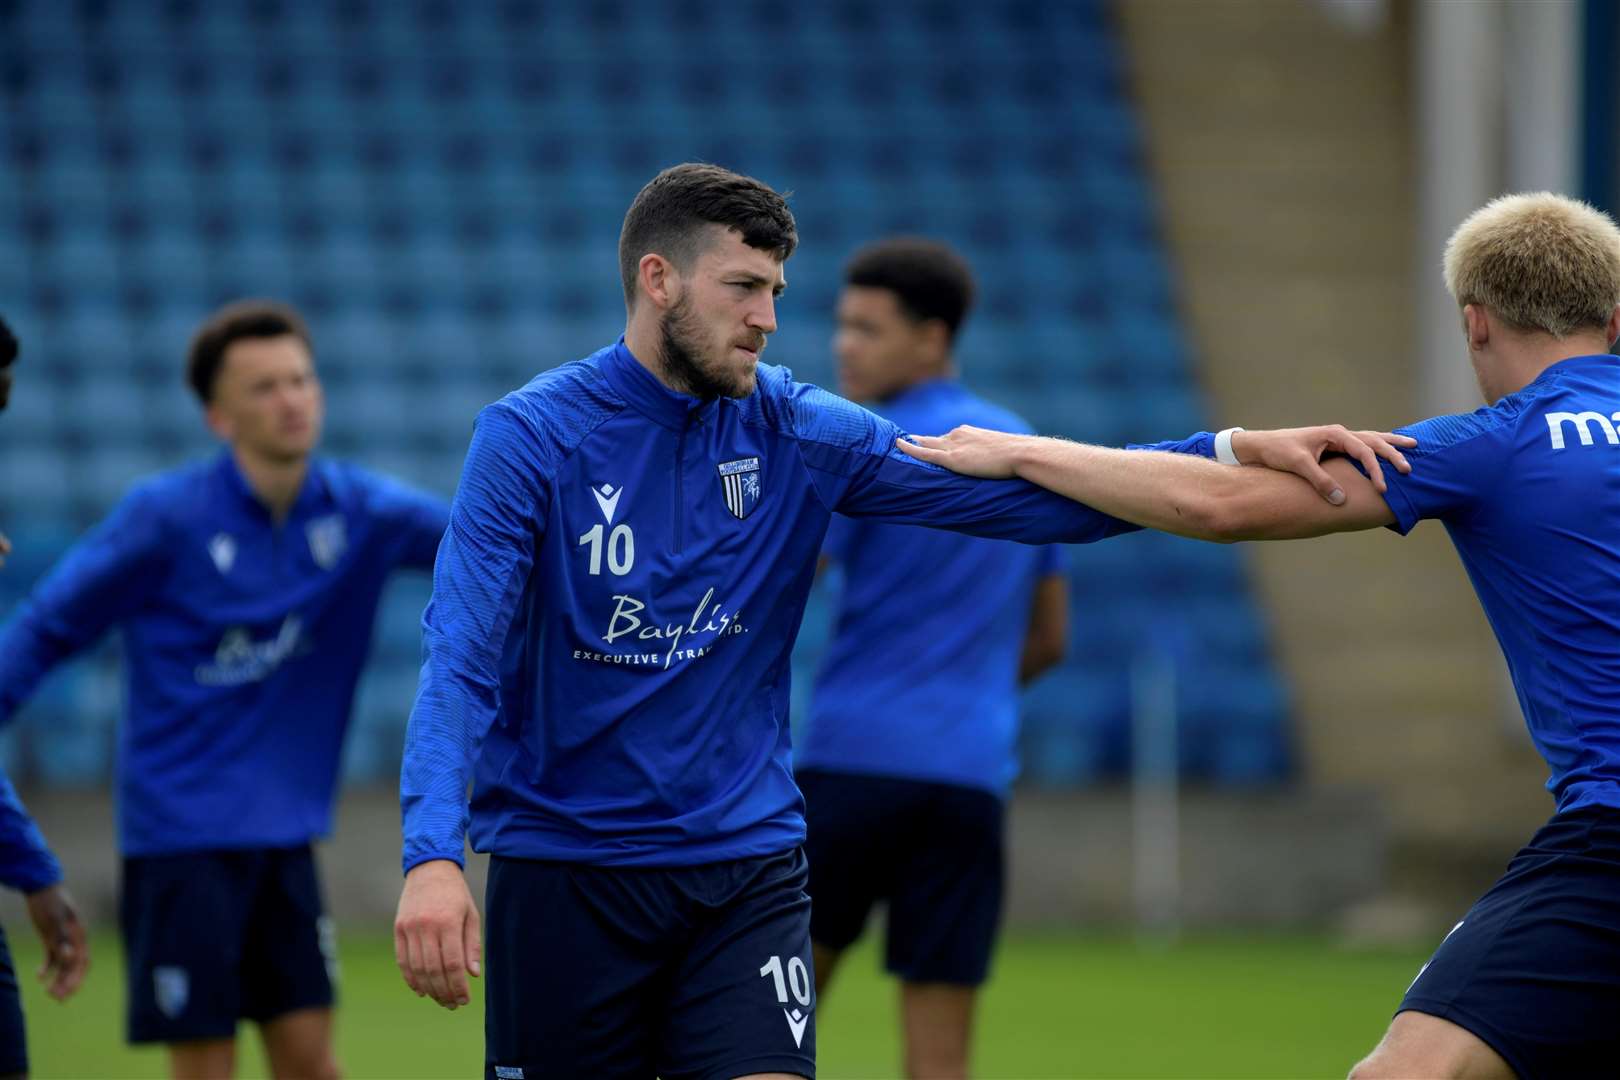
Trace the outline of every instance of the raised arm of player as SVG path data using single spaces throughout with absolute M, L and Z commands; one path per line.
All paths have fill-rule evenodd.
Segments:
M 29 816 L 8 779 L 0 773 L 0 883 L 26 893 L 29 911 L 43 944 L 43 962 L 38 974 L 48 993 L 58 1000 L 66 1000 L 78 989 L 88 970 L 90 960 L 87 937 L 73 902 L 61 885 L 62 870 L 33 820 Z
M 64 659 L 93 643 L 105 630 L 138 609 L 161 581 L 173 551 L 164 541 L 163 521 L 142 486 L 136 488 L 44 577 L 0 636 L 0 724 L 10 719 L 32 693 L 44 675 Z
M 480 414 L 436 563 L 432 598 L 423 616 L 424 664 L 405 740 L 401 777 L 405 881 L 395 925 L 396 958 L 406 982 L 415 992 L 451 1009 L 470 1001 L 465 973 L 481 973 L 480 918 L 462 874 L 468 814 L 467 790 L 474 762 L 497 712 L 503 644 L 533 563 L 535 545 L 543 532 L 542 471 L 531 450 L 537 440 L 513 408 L 497 403 Z
M 914 445 L 900 444 L 904 454 L 981 477 L 1009 473 L 1145 527 L 1208 540 L 1286 539 L 1371 528 L 1392 523 L 1395 517 L 1379 492 L 1384 482 L 1379 456 L 1405 472 L 1409 467 L 1397 447 L 1416 445 L 1410 437 L 1370 432 L 1355 434 L 1331 427 L 1241 434 L 1233 441 L 1238 458 L 1311 473 L 1311 479 L 1270 468 L 1236 468 L 1178 455 L 1117 450 L 1045 438 L 1010 436 L 966 427 L 941 437 L 917 437 Z M 1370 461 L 1372 481 L 1345 458 L 1318 459 L 1323 452 L 1342 448 Z M 1338 503 L 1323 497 L 1322 487 L 1341 496 Z
M 1033 543 L 1087 543 L 1134 530 L 1137 526 L 1002 474 L 1005 482 L 987 483 L 921 464 L 894 448 L 900 430 L 888 420 L 813 385 L 792 383 L 785 388 L 786 425 L 792 432 L 818 495 L 827 509 L 850 516 L 949 529 L 974 535 Z M 1185 454 L 1213 454 L 1213 439 L 1207 432 L 1184 440 L 1155 446 Z

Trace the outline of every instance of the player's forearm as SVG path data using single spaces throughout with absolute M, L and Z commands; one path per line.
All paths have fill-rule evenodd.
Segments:
M 440 641 L 437 654 L 430 630 L 421 684 L 407 729 L 401 768 L 400 792 L 403 833 L 403 868 L 406 873 L 420 863 L 444 858 L 463 866 L 468 814 L 468 787 L 477 749 L 488 724 L 469 723 L 468 717 L 494 715 L 493 693 L 478 689 L 479 680 L 466 678 L 464 664 L 447 656 Z
M 1235 521 L 1219 507 L 1223 496 L 1230 493 L 1224 474 L 1231 468 L 1188 454 L 1113 449 L 1040 437 L 1019 439 L 1012 449 L 1012 466 L 1017 476 L 1109 515 L 1137 525 L 1201 539 L 1226 540 L 1239 538 L 1228 534 Z
M 1017 448 L 1015 472 L 1033 482 L 1128 522 L 1180 535 L 1219 542 L 1296 539 L 1377 527 L 1393 519 L 1383 499 L 1349 462 L 1340 459 L 1326 464 L 1348 497 L 1341 507 L 1328 504 L 1299 476 L 1267 468 L 1227 466 L 1189 455 L 1117 450 L 1047 439 L 1033 439 Z

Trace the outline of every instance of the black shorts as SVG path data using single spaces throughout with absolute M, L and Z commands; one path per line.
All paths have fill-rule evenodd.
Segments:
M 1409 988 L 1398 1011 L 1415 1011 L 1439 1017 L 1465 1028 L 1493 1047 L 1522 1078 L 1613 1075 L 1620 1060 L 1620 810 L 1589 806 L 1553 817 L 1511 861 L 1506 874 L 1465 914 Z
M 886 968 L 903 980 L 977 986 L 986 980 L 1002 911 L 1005 872 L 1003 799 L 987 791 L 951 784 L 806 769 L 796 775 L 806 802 L 813 940 L 832 950 L 848 947 L 861 935 L 872 906 L 880 900 L 887 902 Z
M 814 989 L 804 855 L 798 850 L 778 856 L 702 866 L 670 868 L 614 868 L 492 857 L 486 891 L 486 1077 L 496 1080 L 542 1080 L 590 1077 L 605 1080 L 725 1080 L 750 1073 L 779 1071 L 813 1078 L 815 1057 Z
M 0 929 L 0 1077 L 24 1074 L 28 1071 L 25 1025 L 21 1002 L 20 988 L 3 929 Z
M 135 1043 L 230 1037 L 241 1017 L 261 1022 L 300 1009 L 332 1006 L 336 976 L 336 952 L 331 920 L 324 914 L 313 853 L 307 846 L 127 858 L 123 861 L 120 918 L 127 958 L 127 1038 Z

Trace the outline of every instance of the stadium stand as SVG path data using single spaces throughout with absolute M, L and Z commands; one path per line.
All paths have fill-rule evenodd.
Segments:
M 584 2 L 471 4 L 236 0 L 125 2 L 0 1 L 0 282 L 0 305 L 27 345 L 12 412 L 0 424 L 0 518 L 18 553 L 0 576 L 0 611 L 8 611 L 74 535 L 102 515 L 131 479 L 211 446 L 179 372 L 190 329 L 215 303 L 244 294 L 284 297 L 310 316 L 329 399 L 327 450 L 448 493 L 477 409 L 545 367 L 588 353 L 623 325 L 614 245 L 623 208 L 655 170 L 684 159 L 711 159 L 791 190 L 803 237 L 768 358 L 824 383 L 841 259 L 857 244 L 894 231 L 938 235 L 964 250 L 979 275 L 983 297 L 959 347 L 969 382 L 1047 432 L 1107 443 L 1178 436 L 1209 424 L 1183 336 L 1115 31 L 1106 4 L 929 0 L 814 5 Z M 1033 783 L 1070 786 L 1120 774 L 1129 759 L 1129 663 L 1146 648 L 1170 648 L 1182 676 L 1182 762 L 1190 775 L 1233 785 L 1277 780 L 1293 767 L 1287 705 L 1239 550 L 1138 535 L 1073 551 L 1075 644 L 1068 662 L 1031 693 L 1025 727 L 1026 776 Z M 58 675 L 7 745 L 6 764 L 51 783 L 95 784 L 110 771 L 117 697 L 110 648 Z M 345 768 L 351 780 L 393 776 L 415 678 L 423 582 L 405 582 L 387 598 Z M 827 619 L 823 594 L 802 635 L 796 686 L 807 688 Z

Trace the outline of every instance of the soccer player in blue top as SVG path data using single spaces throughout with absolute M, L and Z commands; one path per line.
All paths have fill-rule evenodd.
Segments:
M 1383 1042 L 1353 1072 L 1354 1077 L 1610 1076 L 1620 1058 L 1620 691 L 1620 358 L 1608 352 L 1620 334 L 1620 231 L 1606 215 L 1572 199 L 1541 193 L 1498 198 L 1465 220 L 1446 245 L 1444 269 L 1485 407 L 1471 414 L 1431 418 L 1401 430 L 1416 439 L 1409 475 L 1387 470 L 1384 496 L 1347 462 L 1326 464 L 1339 487 L 1339 507 L 1324 505 L 1289 477 L 1151 454 L 1125 455 L 1103 449 L 966 430 L 907 451 L 980 476 L 1022 476 L 1140 524 L 1213 539 L 1276 539 L 1386 526 L 1404 535 L 1422 519 L 1439 519 L 1449 532 L 1505 655 L 1532 740 L 1548 764 L 1556 812 L 1455 928 L 1409 988 Z M 1275 436 L 1222 432 L 1238 460 L 1262 450 Z
M 43 943 L 45 961 L 39 973 L 50 995 L 61 1002 L 76 992 L 88 969 L 90 956 L 84 928 L 73 902 L 61 884 L 62 869 L 7 778 L 0 773 L 0 884 L 24 892 L 30 917 Z M 0 930 L 0 1077 L 24 1076 L 28 1070 L 25 1027 L 18 981 L 3 930 Z M 0 319 L 0 411 L 8 405 L 12 367 L 20 348 L 4 321 Z
M 407 735 L 401 783 L 406 877 L 396 921 L 396 957 L 410 987 L 449 1008 L 469 1002 L 465 975 L 481 973 L 480 920 L 461 871 L 470 820 L 473 847 L 492 853 L 487 893 L 489 977 L 486 1005 L 487 1078 L 814 1076 L 814 1001 L 801 799 L 792 777 L 787 716 L 789 657 L 833 512 L 1046 543 L 1095 541 L 1131 527 L 1025 483 L 983 483 L 921 465 L 894 450 L 896 426 L 760 361 L 797 233 L 783 197 L 758 182 L 710 165 L 680 165 L 655 176 L 629 207 L 620 239 L 620 268 L 629 317 L 625 337 L 587 358 L 545 372 L 480 413 L 435 571 L 433 597 L 424 615 L 424 667 Z M 1213 452 L 1207 432 L 1173 446 L 1195 454 Z
M 1004 798 L 1014 776 L 1020 686 L 1060 660 L 1067 644 L 1068 588 L 1062 550 L 839 516 L 832 519 L 823 553 L 844 570 L 837 622 L 814 688 L 808 724 L 795 750 L 795 775 L 805 799 L 813 945 L 818 996 L 825 990 L 842 951 L 858 940 L 874 902 L 886 901 L 887 967 L 902 980 L 901 1010 L 906 1072 L 912 1076 L 966 1076 L 975 992 L 987 975 L 1002 906 Z M 857 252 L 846 267 L 835 342 L 841 391 L 908 431 L 945 431 L 962 424 L 1018 432 L 1030 430 L 1019 417 L 973 396 L 957 379 L 952 346 L 974 296 L 971 272 L 961 256 L 938 242 L 901 238 L 879 242 Z
M 382 588 L 396 567 L 429 568 L 449 515 L 446 502 L 364 470 L 312 456 L 324 411 L 308 332 L 298 314 L 281 305 L 249 300 L 222 308 L 202 326 L 190 348 L 187 374 L 213 432 L 228 445 L 218 456 L 144 480 L 46 576 L 0 636 L 0 721 L 11 717 L 50 668 L 116 626 L 123 631 L 128 705 L 120 733 L 118 784 L 122 923 L 128 968 L 128 1035 L 133 1042 L 167 1042 L 176 1077 L 231 1075 L 238 1018 L 259 1022 L 271 1068 L 277 1077 L 336 1077 L 331 1045 L 333 940 L 322 904 L 310 842 L 330 831 L 341 747 Z

